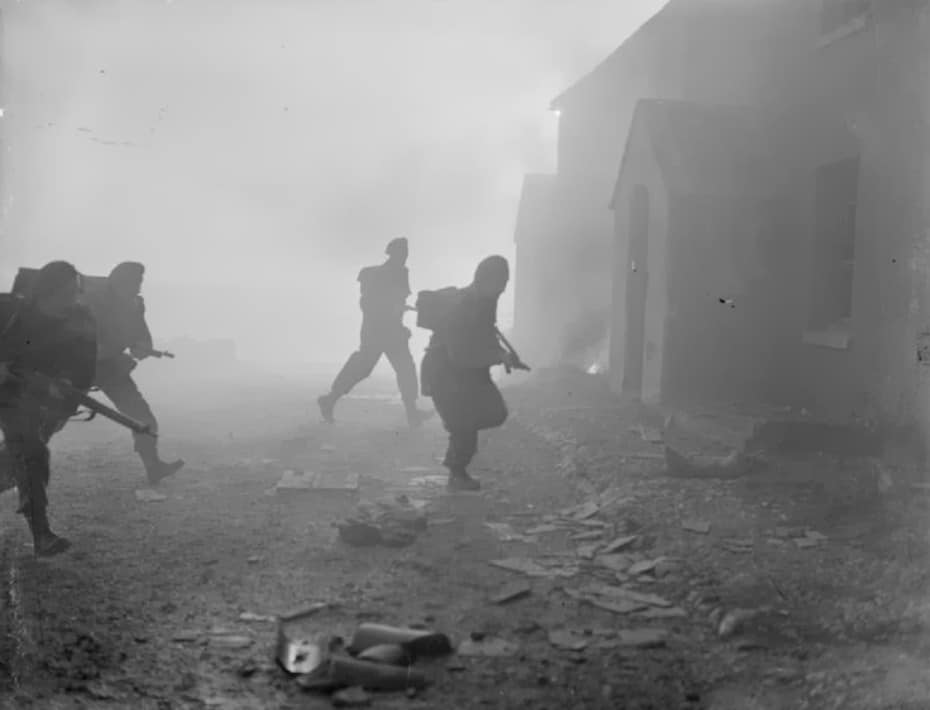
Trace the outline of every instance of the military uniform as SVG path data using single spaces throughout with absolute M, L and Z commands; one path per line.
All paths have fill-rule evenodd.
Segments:
M 450 437 L 444 463 L 451 473 L 450 484 L 464 481 L 470 487 L 466 470 L 477 451 L 479 431 L 500 426 L 507 420 L 508 412 L 503 397 L 491 377 L 490 368 L 505 361 L 506 354 L 499 344 L 496 328 L 497 299 L 481 294 L 473 286 L 458 290 L 456 304 L 443 324 L 435 329 L 421 365 L 423 393 L 431 398 Z
M 96 318 L 98 330 L 98 351 L 95 384 L 119 411 L 151 427 L 152 433 L 157 433 L 158 423 L 151 409 L 131 376 L 137 364 L 135 358 L 126 353 L 126 349 L 141 358 L 153 350 L 152 337 L 145 319 L 145 306 L 143 298 L 138 295 L 129 298 L 121 297 L 111 288 L 105 286 L 87 295 L 86 299 Z M 142 461 L 150 482 L 155 483 L 179 469 L 183 465 L 180 461 L 168 464 L 159 459 L 156 437 L 133 432 L 134 448 Z
M 333 382 L 329 393 L 318 400 L 324 417 L 327 421 L 332 421 L 333 408 L 338 399 L 346 395 L 359 383 L 370 376 L 382 355 L 386 356 L 395 371 L 399 389 L 411 424 L 419 424 L 424 416 L 417 410 L 418 386 L 416 368 L 409 346 L 411 331 L 402 324 L 406 303 L 411 292 L 409 284 L 409 271 L 401 261 L 392 258 L 380 265 L 367 267 L 361 270 L 358 277 L 361 292 L 360 305 L 363 314 L 359 349 L 351 355 Z
M 52 436 L 64 427 L 70 417 L 77 411 L 78 403 L 18 379 L 11 378 L 0 386 L 0 427 L 3 433 L 7 455 L 20 498 L 19 512 L 24 514 L 32 530 L 38 554 L 54 554 L 66 548 L 67 543 L 50 532 L 47 516 L 50 458 L 48 444 Z M 19 296 L 0 295 L 0 361 L 15 373 L 35 372 L 52 378 L 68 380 L 76 389 L 86 392 L 90 389 L 94 375 L 96 356 L 96 331 L 93 316 L 86 308 L 76 306 L 59 318 L 49 317 Z

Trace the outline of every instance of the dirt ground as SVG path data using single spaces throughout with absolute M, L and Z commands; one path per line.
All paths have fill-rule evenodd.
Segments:
M 318 602 L 329 603 L 311 622 L 315 630 L 349 636 L 361 621 L 427 626 L 489 650 L 499 638 L 511 643 L 495 657 L 459 655 L 425 665 L 433 684 L 419 694 L 370 694 L 375 708 L 703 708 L 722 710 L 930 708 L 930 597 L 927 593 L 930 495 L 913 469 L 893 468 L 891 486 L 878 484 L 876 462 L 823 456 L 771 459 L 763 471 L 730 481 L 668 478 L 657 454 L 663 448 L 630 429 L 657 416 L 614 401 L 598 376 L 543 375 L 506 391 L 513 413 L 508 425 L 486 437 L 474 470 L 485 486 L 480 494 L 449 494 L 433 482 L 445 441 L 437 421 L 416 432 L 406 431 L 389 381 L 376 381 L 340 406 L 337 426 L 320 424 L 312 407 L 320 382 L 252 378 L 151 389 L 160 416 L 164 454 L 184 456 L 188 468 L 160 488 L 163 500 L 138 500 L 143 475 L 127 434 L 106 422 L 74 423 L 55 441 L 51 521 L 75 545 L 67 556 L 37 563 L 11 492 L 0 497 L 0 708 L 327 708 L 332 699 L 305 692 L 273 662 L 276 627 L 271 617 Z M 350 515 L 358 502 L 402 494 L 424 504 L 431 523 L 410 546 L 361 548 L 344 544 L 332 524 Z M 360 475 L 359 491 L 273 491 L 286 469 Z M 488 563 L 508 557 L 535 560 L 542 576 L 531 576 Z M 504 584 L 529 583 L 531 593 L 503 605 L 492 599 Z M 611 610 L 591 604 L 595 586 L 625 590 Z

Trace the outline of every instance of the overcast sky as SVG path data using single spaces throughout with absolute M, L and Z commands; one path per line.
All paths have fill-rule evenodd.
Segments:
M 381 260 L 384 244 L 397 234 L 410 237 L 413 290 L 465 282 L 479 257 L 496 252 L 511 256 L 513 224 L 523 173 L 554 170 L 556 118 L 546 109 L 552 98 L 599 62 L 664 2 L 658 0 L 57 0 L 4 0 L 3 222 L 1 276 L 6 280 L 17 265 L 68 257 L 85 273 L 106 273 L 115 262 L 133 258 L 147 263 L 151 322 L 164 335 L 232 335 L 255 355 L 266 355 L 275 334 L 299 317 L 304 335 L 287 332 L 286 348 L 328 354 L 352 350 L 358 326 L 356 273 L 361 266 Z M 186 308 L 164 293 L 171 284 L 189 300 L 193 284 L 214 286 L 219 294 L 248 294 L 249 305 L 234 304 L 207 323 L 195 303 Z M 259 302 L 249 289 L 262 287 Z

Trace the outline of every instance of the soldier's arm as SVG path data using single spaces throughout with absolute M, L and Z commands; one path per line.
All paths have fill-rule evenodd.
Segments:
M 144 301 L 140 296 L 138 304 L 138 317 L 134 342 L 130 347 L 130 351 L 136 359 L 142 359 L 148 356 L 154 349 L 153 340 L 145 315 L 145 306 Z

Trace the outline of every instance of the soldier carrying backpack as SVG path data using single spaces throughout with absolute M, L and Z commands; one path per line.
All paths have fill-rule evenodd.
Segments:
M 496 324 L 497 303 L 509 280 L 509 264 L 502 256 L 490 256 L 478 265 L 472 284 L 464 287 L 419 292 L 417 302 L 417 325 L 434 332 L 421 364 L 421 393 L 431 397 L 450 438 L 443 465 L 449 470 L 449 488 L 455 490 L 479 490 L 481 484 L 467 473 L 467 469 L 477 450 L 479 431 L 501 426 L 509 414 L 501 393 L 491 378 L 490 367 L 503 364 L 507 369 L 528 369 L 511 349 L 502 347 Z

